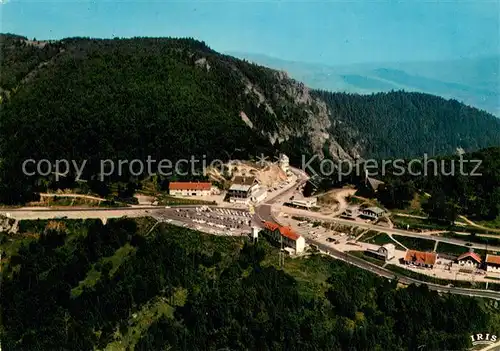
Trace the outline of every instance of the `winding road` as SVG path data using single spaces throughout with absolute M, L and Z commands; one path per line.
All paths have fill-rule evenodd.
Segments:
M 18 220 L 27 219 L 45 219 L 66 217 L 71 218 L 101 218 L 104 222 L 109 218 L 119 218 L 124 216 L 133 217 L 141 217 L 162 210 L 161 206 L 146 206 L 139 205 L 131 207 L 107 208 L 94 208 L 84 207 L 76 208 L 32 207 L 10 208 L 1 208 L 0 213 Z M 428 283 L 404 276 L 400 276 L 388 270 L 359 258 L 332 248 L 318 241 L 308 238 L 307 243 L 316 245 L 321 250 L 336 258 L 389 279 L 395 279 L 404 284 L 427 284 L 430 289 L 443 292 L 489 298 L 500 300 L 500 292 L 485 290 L 457 288 Z M 263 228 L 263 221 L 270 221 L 280 223 L 272 215 L 273 206 L 278 207 L 278 201 L 288 197 L 299 187 L 307 183 L 308 175 L 304 172 L 295 168 L 290 168 L 297 177 L 296 182 L 282 192 L 268 199 L 262 204 L 256 207 L 253 222 Z M 411 237 L 426 238 L 425 234 L 420 234 L 394 229 L 385 228 L 364 223 L 355 223 L 356 226 L 371 229 L 381 230 L 395 234 L 400 234 Z M 324 216 L 313 212 L 304 211 L 307 217 L 329 220 L 353 226 L 352 221 Z M 435 240 L 463 245 L 464 241 L 456 239 L 430 237 Z M 198 207 L 198 205 L 190 206 L 176 206 L 176 208 L 189 207 Z M 479 244 L 472 247 L 484 248 Z
M 397 274 L 393 272 L 347 253 L 336 250 L 325 244 L 310 238 L 305 238 L 307 243 L 315 245 L 322 251 L 331 256 L 356 266 L 362 269 L 370 271 L 380 276 L 390 279 L 397 279 L 399 282 L 407 285 L 412 284 L 425 284 L 432 290 L 448 293 L 488 298 L 500 300 L 500 292 L 485 290 L 460 288 L 444 286 L 421 281 Z M 293 168 L 290 169 L 296 174 L 298 178 L 295 184 L 280 194 L 267 200 L 266 202 L 255 209 L 254 221 L 263 227 L 262 221 L 268 221 L 280 224 L 278 220 L 272 215 L 272 207 L 278 200 L 288 196 L 298 187 L 307 182 L 308 176 L 303 171 Z M 409 236 L 409 232 L 396 230 L 391 230 L 397 232 Z M 345 224 L 353 225 L 352 221 L 346 220 L 339 220 L 347 222 Z M 310 211 L 306 211 L 309 217 L 314 217 Z M 376 226 L 368 225 L 369 229 Z M 458 242 L 463 245 L 463 240 Z M 376 229 L 380 230 L 380 226 Z M 329 217 L 330 221 L 333 218 Z

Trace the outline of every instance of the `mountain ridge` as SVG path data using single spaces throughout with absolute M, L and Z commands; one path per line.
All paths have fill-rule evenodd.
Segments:
M 243 58 L 259 64 L 287 71 L 293 77 L 304 82 L 315 89 L 357 93 L 385 92 L 402 89 L 409 91 L 422 92 L 458 100 L 472 106 L 486 111 L 500 117 L 500 88 L 498 81 L 500 74 L 500 56 L 487 56 L 450 60 L 430 61 L 371 63 L 362 63 L 335 65 L 290 61 L 264 55 L 239 52 L 230 52 L 234 56 Z M 384 74 L 383 70 L 387 70 L 389 74 Z
M 206 43 L 189 38 L 147 38 L 113 39 L 68 38 L 60 41 L 31 41 L 15 36 L 2 36 L 0 42 L 2 52 L 0 86 L 1 106 L 0 131 L 0 201 L 17 202 L 32 191 L 44 191 L 51 184 L 51 177 L 30 177 L 22 173 L 21 165 L 28 159 L 89 161 L 83 179 L 93 179 L 99 172 L 99 161 L 105 159 L 169 159 L 173 161 L 194 157 L 198 159 L 226 159 L 231 152 L 233 157 L 247 159 L 263 153 L 271 156 L 284 151 L 296 166 L 313 155 L 336 160 L 352 159 L 356 157 L 402 157 L 421 156 L 421 152 L 453 153 L 459 146 L 468 151 L 500 144 L 500 120 L 485 112 L 431 95 L 403 92 L 381 93 L 364 96 L 317 91 L 290 77 L 284 72 L 253 64 L 212 50 Z M 110 181 L 129 181 L 131 174 L 127 173 Z M 421 128 L 428 128 L 430 135 L 422 135 Z M 68 188 L 74 174 L 70 174 Z

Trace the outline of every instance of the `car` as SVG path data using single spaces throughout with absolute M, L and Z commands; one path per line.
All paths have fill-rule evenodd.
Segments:
M 168 206 L 165 206 L 165 209 L 170 209 L 172 207 Z
M 466 243 L 465 245 L 469 247 L 472 246 L 474 246 L 470 243 Z

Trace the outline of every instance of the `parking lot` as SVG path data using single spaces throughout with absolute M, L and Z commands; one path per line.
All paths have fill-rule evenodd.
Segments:
M 330 243 L 334 244 L 345 243 L 356 238 L 347 233 L 337 231 L 320 226 L 314 226 L 314 224 L 306 221 L 301 222 L 291 218 L 286 214 L 282 215 L 284 216 L 280 216 L 280 220 L 286 225 L 290 225 L 294 228 L 296 232 L 302 235 L 306 238 L 314 239 L 326 243 Z
M 184 226 L 214 234 L 227 235 L 236 235 L 249 234 L 251 229 L 251 219 L 252 215 L 247 211 L 238 209 L 212 208 L 205 206 L 199 207 L 170 209 L 166 210 L 159 214 L 159 218 L 165 222 L 176 221 L 184 223 Z

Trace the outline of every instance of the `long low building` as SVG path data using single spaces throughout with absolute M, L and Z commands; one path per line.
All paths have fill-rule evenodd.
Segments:
M 212 184 L 209 182 L 170 182 L 169 187 L 169 194 L 175 196 L 206 196 L 212 194 Z
M 264 222 L 264 226 L 267 231 L 270 235 L 270 238 L 276 243 L 282 243 L 286 246 L 291 248 L 297 253 L 302 253 L 305 249 L 305 239 L 300 235 L 294 232 L 291 227 L 287 227 L 281 226 L 275 223 L 266 221 Z
M 500 256 L 496 255 L 487 254 L 486 257 L 485 263 L 487 272 L 491 272 L 500 273 Z
M 370 208 L 363 209 L 361 212 L 361 216 L 366 218 L 373 219 L 377 219 L 384 215 L 386 211 L 378 207 L 368 207 Z
M 405 263 L 417 266 L 429 268 L 433 268 L 436 261 L 437 257 L 436 253 L 428 252 L 424 252 L 413 250 L 407 250 L 404 260 Z
M 304 209 L 308 209 L 308 210 L 316 206 L 317 206 L 317 199 L 318 198 L 314 197 L 312 198 L 296 199 L 286 203 L 286 205 L 293 207 L 301 208 Z

